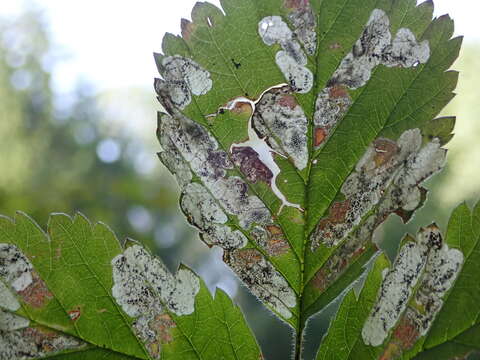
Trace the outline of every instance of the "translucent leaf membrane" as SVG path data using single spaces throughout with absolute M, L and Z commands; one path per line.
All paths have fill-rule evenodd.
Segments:
M 123 248 L 108 227 L 101 223 L 93 224 L 80 214 L 72 218 L 64 215 L 52 215 L 45 234 L 27 215 L 18 214 L 14 220 L 0 217 L 0 359 L 32 359 L 50 357 L 72 359 L 213 359 L 217 358 L 236 359 L 242 354 L 252 359 L 259 359 L 260 353 L 257 344 L 245 322 L 240 311 L 222 291 L 218 290 L 213 297 L 204 284 L 192 271 L 182 265 L 175 275 L 170 273 L 159 259 L 131 240 Z
M 159 113 L 158 136 L 161 146 L 160 159 L 176 177 L 182 192 L 180 204 L 189 222 L 199 230 L 202 239 L 207 245 L 223 248 L 225 261 L 246 285 L 269 309 L 295 329 L 298 355 L 300 336 L 309 317 L 323 308 L 364 272 L 364 266 L 377 251 L 371 234 L 393 213 L 407 222 L 426 200 L 427 190 L 421 184 L 444 167 L 446 152 L 442 147 L 452 138 L 454 117 L 434 119 L 452 97 L 458 74 L 448 70 L 458 54 L 462 38 L 452 39 L 453 23 L 448 15 L 432 20 L 433 5 L 430 0 L 417 6 L 415 0 L 346 0 L 341 2 L 334 0 L 222 0 L 220 9 L 206 2 L 196 3 L 190 20 L 181 20 L 182 36 L 165 35 L 161 54 L 154 54 L 160 76 L 155 82 L 155 89 L 165 113 Z

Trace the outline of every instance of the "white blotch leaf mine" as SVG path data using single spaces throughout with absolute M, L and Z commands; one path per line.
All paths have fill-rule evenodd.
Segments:
M 72 337 L 41 328 L 29 327 L 30 320 L 11 313 L 9 311 L 17 311 L 21 306 L 16 296 L 20 295 L 25 302 L 36 300 L 41 302 L 47 295 L 47 291 L 42 280 L 34 272 L 33 266 L 27 258 L 16 246 L 9 244 L 0 244 L 0 307 L 6 311 L 0 309 L 0 359 L 30 359 L 46 357 L 65 350 L 85 347 L 84 343 Z M 26 295 L 31 286 L 39 286 L 45 293 L 40 292 L 36 294 L 40 300 L 31 298 Z
M 442 237 L 438 228 L 433 224 L 419 232 L 416 243 L 409 242 L 403 246 L 398 255 L 393 268 L 385 277 L 376 303 L 362 330 L 362 338 L 367 345 L 380 346 L 388 336 L 390 331 L 396 326 L 408 329 L 397 332 L 393 337 L 400 337 L 391 341 L 400 341 L 405 350 L 411 348 L 420 337 L 426 335 L 436 315 L 440 310 L 443 304 L 442 298 L 453 285 L 459 273 L 464 260 L 463 253 L 456 249 L 449 249 L 447 245 L 442 243 Z M 412 298 L 415 304 L 412 306 Z
M 411 67 L 418 62 L 422 64 L 426 63 L 430 56 L 430 50 L 428 41 L 417 42 L 412 32 L 408 29 L 403 28 L 398 31 L 396 36 L 392 43 L 392 36 L 390 32 L 390 21 L 387 15 L 383 10 L 375 9 L 372 13 L 363 34 L 354 46 L 353 50 L 345 57 L 337 70 L 333 75 L 332 82 L 338 84 L 343 84 L 348 86 L 352 89 L 356 89 L 365 85 L 371 77 L 372 70 L 380 64 L 390 67 Z
M 274 160 L 274 153 L 284 156 L 276 152 L 271 148 L 263 138 L 260 138 L 253 126 L 253 114 L 255 114 L 258 101 L 260 101 L 266 92 L 276 88 L 281 88 L 285 84 L 281 84 L 265 91 L 256 102 L 247 98 L 241 97 L 233 100 L 223 109 L 230 110 L 235 108 L 238 103 L 248 103 L 252 109 L 252 114 L 249 119 L 248 124 L 248 140 L 242 143 L 232 145 L 230 151 L 234 152 L 236 148 L 248 149 L 248 148 L 252 149 L 258 156 L 260 163 L 267 167 L 270 171 L 272 175 L 269 181 L 272 190 L 281 202 L 281 205 L 277 213 L 280 214 L 284 207 L 292 207 L 297 209 L 303 211 L 300 205 L 289 202 L 277 186 L 276 181 L 281 170 Z
M 161 156 L 173 158 L 175 162 L 187 164 L 181 168 L 189 167 L 191 171 L 199 178 L 205 187 L 217 201 L 224 212 L 237 217 L 241 226 L 247 230 L 253 223 L 264 224 L 269 222 L 271 218 L 269 211 L 257 197 L 249 194 L 247 184 L 240 178 L 227 175 L 227 170 L 232 169 L 233 165 L 229 159 L 227 153 L 220 149 L 215 139 L 200 125 L 178 113 L 176 116 L 163 115 L 160 120 L 159 128 L 161 145 L 165 148 Z M 180 184 L 187 184 L 190 180 L 192 175 L 185 172 L 176 172 Z M 175 152 L 171 152 L 172 144 L 176 148 Z
M 419 43 L 412 32 L 408 29 L 404 28 L 399 29 L 393 41 L 390 29 L 390 21 L 387 15 L 383 10 L 375 9 L 372 13 L 363 33 L 354 46 L 352 50 L 342 61 L 340 65 L 333 75 L 329 82 L 329 87 L 325 89 L 318 95 L 314 117 L 317 139 L 314 145 L 319 146 L 331 135 L 334 128 L 347 112 L 352 103 L 347 89 L 353 90 L 365 86 L 370 79 L 373 71 L 377 66 L 382 65 L 389 67 L 416 68 L 420 64 L 425 64 L 430 56 L 429 42 L 426 40 Z
M 147 312 L 151 307 L 160 309 L 164 306 L 171 312 L 181 316 L 193 313 L 195 297 L 201 287 L 198 279 L 190 270 L 180 269 L 176 276 L 172 275 L 159 259 L 151 256 L 145 249 L 137 245 L 133 245 L 125 250 L 123 254 L 119 255 L 112 260 L 114 285 L 112 289 L 112 294 L 125 312 L 132 317 L 138 317 Z
M 180 109 L 185 109 L 191 102 L 191 94 L 199 96 L 204 95 L 210 91 L 212 87 L 212 81 L 210 77 L 210 73 L 201 67 L 201 66 L 191 59 L 176 55 L 165 57 L 162 62 L 162 74 L 165 80 L 157 80 L 156 86 L 159 86 L 161 82 L 166 88 L 170 96 L 172 102 Z
M 87 347 L 85 343 L 73 337 L 58 333 L 50 329 L 46 329 L 41 327 L 29 327 L 30 321 L 25 318 L 0 309 L 0 359 L 35 359 L 49 357 L 65 350 L 80 349 Z
M 167 136 L 163 136 L 161 143 L 163 151 L 158 154 L 160 159 L 170 172 L 175 176 L 180 187 L 183 188 L 189 184 L 192 180 L 192 170 L 189 165 L 182 156 L 182 155 L 178 150 L 173 141 Z
M 34 359 L 43 358 L 67 350 L 85 348 L 85 344 L 72 337 L 49 332 L 38 328 L 28 328 L 5 332 L 0 337 L 0 359 Z
M 348 110 L 352 103 L 351 97 L 345 87 L 340 85 L 335 85 L 323 89 L 319 94 L 316 101 L 316 110 L 314 114 L 314 123 L 316 127 L 314 138 L 314 145 L 319 146 L 323 143 L 339 121 Z
M 333 205 L 328 216 L 320 221 L 315 232 L 312 236 L 312 250 L 316 249 L 322 243 L 327 246 L 336 246 L 351 232 L 374 207 L 378 205 L 378 212 L 384 217 L 392 212 L 400 210 L 407 212 L 417 209 L 422 204 L 422 195 L 423 189 L 418 186 L 444 166 L 446 155 L 446 150 L 441 148 L 439 140 L 436 138 L 422 147 L 422 136 L 419 129 L 405 131 L 396 142 L 386 139 L 376 139 L 356 165 L 355 171 L 347 178 L 341 190 L 346 199 Z M 378 224 L 375 219 L 370 225 L 374 226 Z
M 224 254 L 224 261 L 232 268 L 242 281 L 246 284 L 253 294 L 263 301 L 267 303 L 278 313 L 285 319 L 291 318 L 292 314 L 289 308 L 296 307 L 296 297 L 294 292 L 282 275 L 276 271 L 272 264 L 266 260 L 264 256 L 258 251 L 254 249 L 243 249 L 234 251 Z
M 395 67 L 400 66 L 406 68 L 419 66 L 419 64 L 424 64 L 428 61 L 430 54 L 429 42 L 427 40 L 418 43 L 414 34 L 408 28 L 400 28 L 398 31 L 391 45 L 391 47 L 386 49 L 385 54 L 384 66 Z
M 304 2 L 298 5 L 301 5 L 290 13 L 288 17 L 294 28 L 294 33 L 296 37 L 303 45 L 308 55 L 314 55 L 316 51 L 317 41 L 317 26 L 316 22 L 315 15 L 310 5 L 309 1 Z
M 28 286 L 32 284 L 33 280 L 32 274 L 33 268 L 29 260 L 20 252 L 16 246 L 8 244 L 0 244 L 0 277 L 16 291 L 19 292 L 25 290 Z
M 186 186 L 183 192 L 181 202 L 181 206 L 191 224 L 198 228 L 202 233 L 203 240 L 209 245 L 218 245 L 225 249 L 243 248 L 247 245 L 248 240 L 242 232 L 238 230 L 233 231 L 229 226 L 224 225 L 228 220 L 227 216 L 220 207 L 216 201 L 203 185 L 196 183 L 191 183 Z
M 234 169 L 234 165 L 245 167 L 248 162 L 255 161 L 263 168 L 263 175 L 257 177 L 257 173 L 251 172 L 245 176 L 252 181 L 269 181 L 273 184 L 280 170 L 273 160 L 272 149 L 254 133 L 249 120 L 249 133 L 251 142 L 241 147 L 232 147 L 230 155 L 220 149 L 217 141 L 203 126 L 184 116 L 173 101 L 165 83 L 157 82 L 156 89 L 160 100 L 170 115 L 160 115 L 158 134 L 163 150 L 159 155 L 162 160 L 176 176 L 182 188 L 182 207 L 192 225 L 196 226 L 202 233 L 202 239 L 209 245 L 218 245 L 224 249 L 224 256 L 228 257 L 231 252 L 246 247 L 248 242 L 245 232 L 254 227 L 269 227 L 273 222 L 272 215 L 261 200 L 257 196 L 249 194 L 249 187 L 242 178 L 228 174 L 228 171 Z M 276 295 L 277 291 L 274 287 L 266 287 L 261 293 L 257 291 L 258 296 L 275 310 L 286 312 L 277 305 Z M 272 270 L 277 282 L 283 281 L 285 291 L 293 292 L 281 274 L 273 271 L 273 265 L 264 259 L 266 266 Z M 274 184 L 276 191 L 284 206 L 290 206 L 290 204 Z M 245 277 L 239 267 L 232 268 L 243 281 Z M 257 282 L 255 288 L 263 286 Z M 265 281 L 260 276 L 258 282 Z M 232 224 L 238 222 L 239 228 Z
M 410 319 L 415 325 L 420 336 L 426 335 L 432 325 L 433 321 L 443 305 L 443 297 L 446 293 L 453 285 L 461 269 L 464 259 L 463 253 L 457 249 L 450 249 L 446 244 L 439 249 L 433 249 L 429 255 L 423 279 L 415 297 L 416 307 L 411 309 Z M 425 309 L 421 312 L 419 309 Z
M 258 32 L 260 36 L 265 44 L 271 46 L 275 44 L 279 44 L 284 49 L 276 53 L 276 62 L 278 66 L 294 91 L 301 93 L 307 93 L 313 88 L 313 73 L 306 67 L 307 63 L 307 58 L 301 47 L 294 38 L 293 34 L 288 25 L 284 22 L 280 16 L 270 16 L 262 19 L 258 25 Z
M 292 88 L 296 91 L 300 93 L 308 93 L 311 89 L 313 85 L 313 73 L 305 66 L 307 62 L 303 63 L 297 61 L 293 56 L 285 51 L 279 51 L 276 55 L 276 62 L 278 66 L 282 72 Z
M 200 289 L 200 282 L 196 275 L 186 269 L 180 269 L 174 277 L 159 259 L 152 256 L 141 246 L 133 245 L 125 250 L 123 254 L 116 256 L 112 261 L 113 276 L 114 284 L 112 288 L 112 295 L 125 313 L 134 319 L 133 326 L 137 334 L 145 343 L 152 357 L 159 358 L 160 354 L 160 342 L 166 331 L 165 327 L 174 327 L 175 325 L 166 310 L 179 316 L 188 315 L 194 312 L 195 298 Z
M 292 159 L 295 166 L 300 170 L 306 169 L 308 162 L 308 157 L 307 130 L 308 120 L 302 108 L 290 91 L 290 87 L 282 87 L 284 88 L 274 89 L 264 94 L 258 102 L 256 106 L 256 110 L 253 115 L 252 125 L 259 134 L 260 138 L 264 138 L 271 145 L 272 149 L 278 153 L 289 155 Z
M 388 272 L 383 281 L 377 301 L 373 308 L 371 313 L 362 330 L 362 336 L 365 344 L 375 346 L 381 345 L 387 337 L 389 333 L 405 310 L 416 286 L 424 270 L 428 254 L 432 247 L 438 246 L 438 238 L 435 233 L 430 236 L 423 236 L 426 234 L 422 234 L 417 238 L 417 242 L 408 242 L 401 248 L 393 265 L 393 269 Z
M 20 307 L 20 303 L 0 277 L 0 308 L 2 308 L 11 311 L 17 311 Z
M 288 25 L 284 22 L 280 16 L 270 16 L 263 19 L 259 23 L 258 28 L 258 32 L 265 44 L 271 46 L 275 44 L 287 41 L 292 39 L 293 34 Z
M 0 331 L 12 331 L 25 328 L 31 323 L 28 319 L 0 309 Z

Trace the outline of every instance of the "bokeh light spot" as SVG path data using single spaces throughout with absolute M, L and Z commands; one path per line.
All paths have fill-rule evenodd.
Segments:
M 118 142 L 112 139 L 106 139 L 101 141 L 98 145 L 96 150 L 98 158 L 105 163 L 113 163 L 119 160 L 121 153 L 121 148 Z

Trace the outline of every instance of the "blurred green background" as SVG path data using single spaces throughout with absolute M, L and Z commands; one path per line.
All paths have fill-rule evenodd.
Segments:
M 212 289 L 217 285 L 230 293 L 245 311 L 247 319 L 259 338 L 267 359 L 288 359 L 290 351 L 290 331 L 263 308 L 239 283 L 221 261 L 221 251 L 207 248 L 198 239 L 194 230 L 188 227 L 178 208 L 178 188 L 173 179 L 161 165 L 155 154 L 159 149 L 155 136 L 155 112 L 158 108 L 151 85 L 153 76 L 146 76 L 138 82 L 125 80 L 137 65 L 132 59 L 131 68 L 124 64 L 113 86 L 103 86 L 100 80 L 83 75 L 75 76 L 75 54 L 70 54 L 68 41 L 57 41 L 56 33 L 63 29 L 51 25 L 60 14 L 38 2 L 29 1 L 12 11 L 0 9 L 0 213 L 12 217 L 16 210 L 24 210 L 44 226 L 50 212 L 64 212 L 70 214 L 80 211 L 93 220 L 105 222 L 112 227 L 120 238 L 131 237 L 144 242 L 174 270 L 180 261 L 194 268 Z M 458 95 L 443 113 L 457 115 L 456 137 L 449 145 L 448 165 L 442 173 L 429 181 L 430 195 L 426 205 L 408 225 L 402 225 L 398 218 L 391 218 L 376 234 L 377 239 L 392 257 L 400 239 L 407 231 L 415 233 L 418 228 L 434 220 L 444 229 L 451 210 L 463 200 L 473 204 L 480 196 L 480 94 L 477 88 L 480 65 L 480 45 L 473 36 L 466 39 L 460 58 L 453 68 L 461 71 Z M 129 44 L 142 39 L 131 37 L 119 46 L 104 44 L 104 53 L 91 54 L 93 67 L 108 60 L 112 65 L 129 55 Z M 308 333 L 307 360 L 318 344 L 334 308 L 334 304 L 311 322 Z M 152 52 L 159 49 L 162 32 L 155 28 L 156 44 L 146 44 L 147 52 L 135 54 L 150 62 Z M 85 28 L 78 28 L 77 37 L 90 36 L 101 29 L 90 29 L 88 16 L 83 20 Z M 110 5 L 101 7 L 113 11 L 99 15 L 105 27 L 109 27 L 109 16 L 115 16 L 115 4 L 107 1 Z M 185 1 L 178 10 L 186 17 L 193 1 Z M 119 26 L 136 25 L 121 18 L 112 23 Z M 60 89 L 63 79 L 71 78 L 68 90 Z M 97 10 L 93 2 L 83 16 Z M 141 29 L 135 35 L 142 37 Z

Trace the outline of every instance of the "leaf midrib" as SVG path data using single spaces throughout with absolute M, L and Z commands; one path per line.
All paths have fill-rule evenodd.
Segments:
M 403 90 L 402 94 L 389 113 L 381 129 L 376 133 L 376 137 L 389 126 L 385 126 L 389 121 L 402 101 L 407 95 L 412 86 L 418 79 L 423 72 L 427 67 L 427 63 L 420 69 L 418 69 L 417 73 Z M 344 115 L 337 125 L 346 118 L 353 108 L 354 106 L 362 96 L 369 86 L 371 82 L 367 82 L 365 86 L 361 88 L 358 95 L 352 103 L 348 110 Z M 304 247 L 304 259 L 306 259 L 306 252 L 312 235 L 316 228 L 316 226 L 307 234 L 308 229 L 308 225 L 307 225 Z M 334 27 L 336 22 L 350 0 L 346 0 L 340 13 L 338 13 L 335 20 L 321 39 L 325 39 L 329 32 Z M 314 156 L 311 160 L 317 159 L 333 137 L 333 132 L 332 135 L 328 138 L 323 146 Z M 324 212 L 318 217 L 320 219 L 325 216 L 326 211 L 331 207 L 337 196 L 334 196 L 330 201 Z M 423 31 L 421 35 L 417 39 L 423 39 L 425 35 L 433 24 L 429 24 Z M 384 65 L 379 65 L 372 71 L 370 79 L 372 79 L 375 75 Z M 405 11 L 401 21 L 398 26 L 400 28 L 403 24 L 406 18 L 408 11 Z M 302 289 L 306 288 L 305 287 L 312 278 L 305 282 L 303 281 L 304 271 L 302 271 Z M 309 192 L 307 188 L 306 195 L 306 206 L 308 209 L 309 203 Z M 322 268 L 325 263 L 324 262 L 316 268 L 317 269 L 311 272 L 314 274 Z M 311 167 L 309 167 L 308 182 L 309 187 L 311 183 Z M 435 51 L 438 50 L 440 40 L 439 43 L 435 44 Z M 317 68 L 316 77 L 318 74 L 318 68 L 319 60 L 316 61 Z M 316 91 L 319 92 L 320 84 L 318 81 Z M 335 194 L 337 195 L 341 190 L 341 185 Z M 442 35 L 438 39 L 442 39 L 446 30 L 444 30 Z M 304 312 L 300 308 L 300 318 Z M 354 165 L 349 173 L 350 175 L 354 170 Z M 336 68 L 336 70 L 343 59 L 343 57 L 339 62 Z M 308 219 L 309 213 L 307 213 L 307 224 L 309 223 Z M 375 6 L 377 6 L 380 0 L 377 0 Z M 328 260 L 334 252 L 333 250 L 332 253 L 326 260 Z M 316 48 L 319 48 L 320 41 Z M 431 57 L 434 51 L 433 52 L 431 48 Z M 301 296 L 302 300 L 305 296 Z M 317 33 L 320 33 L 319 29 Z M 335 69 L 332 74 L 336 71 Z M 391 12 L 391 8 L 389 12 Z M 317 54 L 317 56 L 321 54 Z

